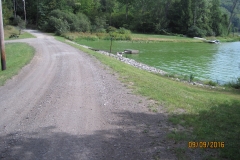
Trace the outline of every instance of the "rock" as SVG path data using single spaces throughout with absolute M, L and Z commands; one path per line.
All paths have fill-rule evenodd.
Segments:
M 139 50 L 126 49 L 125 51 L 124 49 L 124 53 L 129 54 L 138 54 L 139 52 Z

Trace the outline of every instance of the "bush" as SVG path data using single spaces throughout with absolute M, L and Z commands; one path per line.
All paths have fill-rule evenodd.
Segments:
M 118 29 L 112 26 L 109 26 L 106 31 L 107 31 L 107 33 L 114 32 L 118 31 L 116 30 Z
M 121 28 L 117 30 L 118 33 L 123 34 L 131 34 L 131 31 L 126 29 L 122 27 L 119 27 Z
M 16 18 L 14 18 L 13 23 L 13 25 L 18 25 L 18 22 L 19 24 L 22 20 L 20 16 L 16 16 Z
M 104 17 L 100 17 L 96 16 L 94 20 L 93 25 L 91 27 L 91 32 L 95 32 L 106 33 L 106 30 L 105 29 L 107 25 L 106 22 L 106 18 Z
M 110 34 L 110 38 L 113 38 L 115 40 L 131 40 L 131 31 L 124 28 L 119 28 L 121 29 L 117 29 L 116 31 L 108 33 Z
M 25 29 L 26 28 L 26 24 L 24 20 L 22 20 L 20 16 L 15 16 L 17 17 L 13 20 L 13 24 L 17 26 L 18 26 L 19 30 L 19 36 L 21 33 L 22 29 Z
M 218 84 L 218 83 L 210 80 L 209 81 L 205 81 L 204 84 L 212 86 L 217 86 Z
M 202 37 L 206 36 L 207 32 L 206 31 L 201 29 L 196 26 L 193 26 L 189 28 L 187 32 L 187 36 L 190 37 Z
M 77 23 L 80 29 L 78 30 L 81 32 L 85 32 L 90 31 L 91 25 L 90 21 L 86 15 L 81 13 L 78 13 L 77 16 L 78 22 Z
M 66 12 L 66 13 L 62 11 L 58 10 L 54 10 L 49 14 L 50 18 L 41 26 L 44 26 L 43 29 L 50 32 L 54 32 L 59 35 L 60 35 L 69 31 L 74 32 L 86 32 L 90 30 L 90 22 L 88 18 L 84 14 L 80 13 L 76 15 L 72 13 Z
M 191 73 L 189 77 L 189 82 L 193 82 L 194 76 L 195 75 Z
M 61 35 L 69 31 L 70 29 L 68 22 L 66 20 L 62 20 L 52 16 L 49 18 L 48 27 L 48 31 L 54 31 L 57 35 Z
M 236 81 L 235 81 L 230 82 L 226 85 L 229 86 L 236 89 L 240 89 L 240 76 L 239 79 L 238 77 Z

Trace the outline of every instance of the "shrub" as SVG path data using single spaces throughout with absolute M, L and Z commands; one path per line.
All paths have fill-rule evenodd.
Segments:
M 95 32 L 106 33 L 106 30 L 105 29 L 107 25 L 106 22 L 106 18 L 104 17 L 100 17 L 96 16 L 94 20 L 93 25 L 91 27 L 91 32 Z
M 13 25 L 18 25 L 18 22 L 19 24 L 22 20 L 20 16 L 16 16 L 16 18 L 14 18 L 13 23 Z
M 106 31 L 107 31 L 107 33 L 114 32 L 118 31 L 116 30 L 118 29 L 112 26 L 109 26 Z
M 78 25 L 80 28 L 79 32 L 80 31 L 81 32 L 85 32 L 90 31 L 91 25 L 90 21 L 86 15 L 82 13 L 78 13 L 77 16 L 78 21 Z
M 218 84 L 218 83 L 210 80 L 209 81 L 205 81 L 204 84 L 212 86 L 217 86 Z
M 214 31 L 211 29 L 207 30 L 207 31 L 206 35 L 209 36 L 215 36 L 216 35 Z
M 25 29 L 26 28 L 26 24 L 24 20 L 22 20 L 20 16 L 15 16 L 17 17 L 13 20 L 13 24 L 18 26 L 19 30 L 19 36 L 21 33 L 22 29 Z
M 206 31 L 201 29 L 196 26 L 193 26 L 189 28 L 187 32 L 187 36 L 192 37 L 202 37 L 206 36 L 207 32 Z
M 126 29 L 122 27 L 119 27 L 121 28 L 117 30 L 118 33 L 123 34 L 131 34 L 131 31 Z
M 131 40 L 131 31 L 124 28 L 121 28 L 117 30 L 114 32 L 110 32 L 109 34 L 111 39 L 112 38 L 115 40 Z
M 54 31 L 57 35 L 61 35 L 69 31 L 70 29 L 68 22 L 66 20 L 62 20 L 52 16 L 49 19 L 48 26 L 47 30 L 50 31 Z
M 230 82 L 226 85 L 229 86 L 236 89 L 240 89 L 240 76 L 239 79 L 238 77 L 236 81 L 235 81 Z
M 194 78 L 194 75 L 191 73 L 189 77 L 189 81 L 192 82 Z
M 69 31 L 74 32 L 86 32 L 90 30 L 90 26 L 91 26 L 89 19 L 84 14 L 80 13 L 79 13 L 76 15 L 72 13 L 68 12 L 64 12 L 59 10 L 54 10 L 49 14 L 50 18 L 45 22 L 46 23 L 42 25 L 44 30 L 57 33 L 59 35 L 60 35 Z

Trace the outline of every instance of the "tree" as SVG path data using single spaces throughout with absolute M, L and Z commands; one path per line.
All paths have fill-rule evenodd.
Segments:
M 230 15 L 228 27 L 228 35 L 230 33 L 231 25 L 234 18 L 236 14 L 235 12 L 236 8 L 240 5 L 240 0 L 231 0 L 232 4 L 232 6 L 230 11 Z
M 26 15 L 26 9 L 25 4 L 25 0 L 23 0 L 24 12 L 25 24 L 27 24 Z
M 9 24 L 9 20 L 12 15 L 12 11 L 11 7 L 12 7 L 11 1 L 3 1 L 2 3 L 2 7 L 3 21 L 4 26 L 5 25 Z
M 124 4 L 126 6 L 125 17 L 126 15 L 126 20 L 128 20 L 128 15 L 130 6 L 134 4 L 135 0 L 117 0 L 118 2 Z
M 181 15 L 180 23 L 182 24 L 181 28 L 182 26 L 182 33 L 184 33 L 185 34 L 189 28 L 193 25 L 193 18 L 192 18 L 193 16 L 191 8 L 191 0 L 183 0 L 179 1 L 181 2 L 180 17 Z
M 17 9 L 16 4 L 16 0 L 13 0 L 13 4 L 14 14 L 14 18 L 16 18 L 17 14 L 16 15 Z
M 221 30 L 220 26 L 221 22 L 221 17 L 220 4 L 219 0 L 212 0 L 211 15 L 211 27 L 215 34 L 215 36 L 217 36 L 221 35 Z

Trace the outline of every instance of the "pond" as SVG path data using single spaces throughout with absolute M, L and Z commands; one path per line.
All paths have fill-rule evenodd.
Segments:
M 135 49 L 140 51 L 140 53 L 136 55 L 127 55 L 128 57 L 157 68 L 165 71 L 171 73 L 182 75 L 188 75 L 193 74 L 195 78 L 203 80 L 211 80 L 217 82 L 221 84 L 236 80 L 236 78 L 240 77 L 240 42 L 223 43 L 219 44 L 199 43 L 185 43 L 163 42 L 158 42 L 156 43 L 152 42 L 148 43 L 144 42 L 120 42 L 114 41 L 112 47 L 113 53 L 127 49 Z M 86 45 L 95 48 L 105 50 L 109 50 L 110 41 L 81 41 L 77 43 Z

